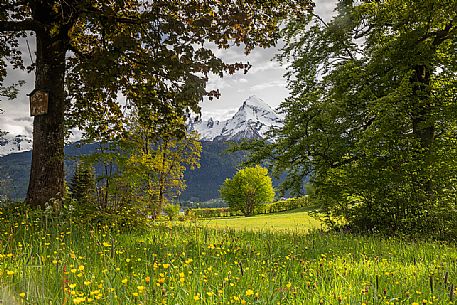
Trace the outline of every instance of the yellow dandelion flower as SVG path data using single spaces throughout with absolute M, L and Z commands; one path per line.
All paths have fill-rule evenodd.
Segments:
M 138 297 L 139 296 L 138 292 L 134 292 L 131 294 L 135 297 Z
M 103 242 L 103 246 L 106 247 L 110 247 L 111 245 L 111 244 L 107 242 Z
M 86 298 L 84 297 L 76 297 L 78 298 L 74 298 L 73 301 L 74 304 L 78 304 L 82 303 L 86 301 Z
M 139 292 L 143 292 L 145 288 L 144 286 L 137 286 L 137 288 Z
M 11 276 L 15 274 L 15 272 L 10 270 L 7 270 L 6 274 L 7 272 L 7 275 Z
M 207 292 L 207 295 L 210 297 L 214 296 L 214 293 L 210 291 L 211 292 Z
M 73 289 L 77 286 L 76 285 L 74 282 L 73 284 L 69 284 L 69 288 L 72 289 Z
M 168 269 L 170 265 L 171 264 L 162 264 L 162 265 L 164 269 Z
M 246 296 L 250 296 L 254 294 L 254 291 L 250 289 L 248 289 L 245 294 Z
M 84 265 L 80 265 L 78 268 L 79 271 L 84 271 L 85 267 Z
M 201 300 L 200 299 L 200 293 L 198 293 L 193 297 L 195 301 Z
M 19 296 L 22 298 L 25 298 L 26 294 L 25 292 L 21 292 L 20 294 L 19 292 Z
M 123 284 L 127 284 L 128 283 L 128 279 L 127 278 L 123 278 L 125 279 L 122 279 L 121 283 Z

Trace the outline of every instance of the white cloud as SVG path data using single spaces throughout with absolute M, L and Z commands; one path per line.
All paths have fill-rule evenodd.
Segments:
M 202 116 L 203 120 L 207 120 L 210 118 L 212 118 L 214 120 L 222 121 L 230 119 L 236 113 L 237 109 L 218 109 L 220 110 L 206 111 L 202 111 Z
M 203 118 L 211 116 L 220 119 L 228 119 L 242 103 L 251 95 L 255 94 L 273 107 L 277 107 L 289 94 L 286 85 L 286 81 L 283 76 L 286 69 L 273 59 L 279 51 L 282 43 L 278 43 L 278 47 L 266 49 L 259 48 L 255 49 L 246 57 L 243 47 L 232 47 L 228 49 L 218 49 L 213 45 L 212 50 L 227 63 L 242 62 L 248 62 L 253 66 L 247 74 L 240 72 L 233 75 L 226 75 L 222 78 L 211 76 L 207 89 L 219 89 L 223 96 L 210 102 L 207 98 L 201 103 Z M 4 114 L 0 116 L 0 129 L 14 133 L 30 135 L 32 126 L 32 117 L 28 120 L 22 118 L 29 116 L 29 101 L 26 95 L 31 92 L 34 86 L 34 74 L 29 74 L 24 71 L 11 71 L 5 83 L 11 83 L 24 78 L 27 83 L 21 91 L 17 99 L 13 101 L 0 101 L 0 108 L 4 109 Z M 336 0 L 316 0 L 316 13 L 328 20 L 333 16 Z M 30 64 L 30 56 L 25 44 L 20 44 L 26 64 Z M 29 43 L 34 55 L 34 38 L 30 38 Z
M 269 61 L 261 63 L 259 63 L 252 67 L 249 72 L 254 73 L 260 73 L 266 71 L 275 71 L 277 70 L 283 74 L 285 71 L 284 67 L 282 67 L 280 63 L 276 61 L 272 60 Z

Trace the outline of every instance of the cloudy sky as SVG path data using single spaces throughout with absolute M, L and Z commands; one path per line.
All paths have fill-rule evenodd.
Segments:
M 245 56 L 241 48 L 231 48 L 227 50 L 216 50 L 217 54 L 227 62 L 248 62 L 253 66 L 247 74 L 241 72 L 221 78 L 215 76 L 210 78 L 207 89 L 220 89 L 221 97 L 212 101 L 205 100 L 201 103 L 203 119 L 211 117 L 221 120 L 229 118 L 249 96 L 256 95 L 275 109 L 287 95 L 286 81 L 283 76 L 286 71 L 273 57 L 278 53 L 278 48 L 262 49 L 255 49 L 250 55 Z M 0 98 L 0 106 L 4 111 L 0 118 L 0 130 L 7 131 L 13 134 L 22 134 L 31 136 L 33 119 L 29 114 L 29 102 L 27 94 L 32 91 L 34 82 L 34 74 L 16 70 L 9 74 L 5 84 L 11 83 L 20 80 L 25 80 L 26 83 L 15 100 L 10 101 Z M 336 0 L 316 0 L 316 12 L 327 19 L 332 15 Z M 24 60 L 26 64 L 30 64 L 31 59 L 27 49 L 27 45 L 24 41 L 23 48 Z M 32 37 L 28 43 L 33 44 Z

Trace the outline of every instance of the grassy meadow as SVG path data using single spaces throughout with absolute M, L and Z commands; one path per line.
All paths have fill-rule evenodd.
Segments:
M 152 224 L 148 230 L 119 230 L 115 228 L 56 223 L 52 225 L 23 213 L 22 219 L 12 218 L 2 213 L 0 223 L 0 299 L 7 305 L 26 304 L 173 304 L 391 304 L 455 304 L 457 277 L 457 250 L 454 246 L 431 242 L 408 242 L 397 239 L 352 236 L 347 234 L 300 231 L 291 220 L 301 221 L 305 218 L 304 211 L 291 213 L 224 220 L 223 227 L 213 228 L 221 220 L 183 223 L 164 222 Z M 281 217 L 291 224 L 289 232 L 284 231 L 285 224 L 279 225 Z M 257 223 L 259 230 L 248 230 Z M 252 223 L 241 227 L 242 220 Z
M 205 219 L 200 221 L 201 225 L 208 228 L 223 229 L 245 230 L 260 231 L 283 232 L 296 232 L 307 233 L 312 230 L 321 229 L 323 224 L 318 219 L 314 218 L 308 213 L 309 209 L 307 208 L 301 208 L 292 211 L 272 214 L 257 215 L 252 217 L 214 218 Z

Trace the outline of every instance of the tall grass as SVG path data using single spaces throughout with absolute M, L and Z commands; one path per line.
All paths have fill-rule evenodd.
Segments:
M 24 214 L 19 218 L 2 214 L 0 224 L 0 285 L 5 304 L 195 304 L 445 304 L 455 304 L 454 295 L 457 282 L 457 251 L 454 246 L 430 242 L 408 242 L 398 239 L 352 236 L 343 234 L 315 232 L 307 235 L 296 232 L 285 233 L 256 231 L 212 230 L 195 223 L 186 226 L 169 223 L 154 224 L 147 230 L 121 231 L 117 228 L 76 225 L 68 221 L 48 223 L 44 220 Z

